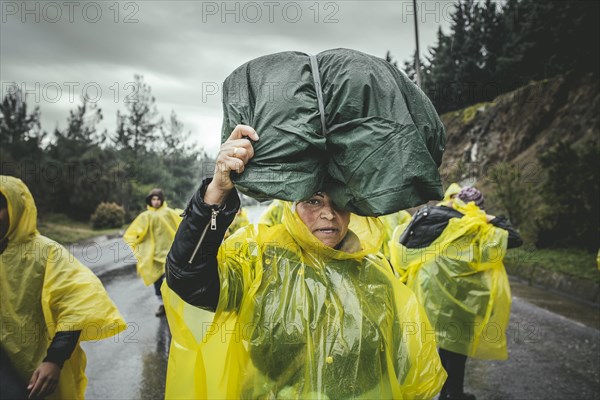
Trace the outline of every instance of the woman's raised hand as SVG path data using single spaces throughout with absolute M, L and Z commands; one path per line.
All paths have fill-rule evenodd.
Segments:
M 226 198 L 234 186 L 230 176 L 231 171 L 239 173 L 243 172 L 247 163 L 254 155 L 254 150 L 250 139 L 257 142 L 259 138 L 256 132 L 252 127 L 245 125 L 237 125 L 227 140 L 221 145 L 217 159 L 213 179 L 206 191 L 204 198 L 204 202 L 208 204 L 221 204 Z

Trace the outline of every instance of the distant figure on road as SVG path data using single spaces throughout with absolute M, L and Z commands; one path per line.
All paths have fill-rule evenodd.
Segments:
M 165 199 L 164 192 L 160 189 L 156 188 L 151 190 L 146 198 L 147 210 L 138 215 L 128 228 L 123 236 L 124 240 L 131 248 L 137 260 L 137 271 L 146 286 L 153 285 L 159 304 L 155 316 L 163 316 L 165 312 L 160 288 L 164 278 L 166 258 L 178 227 L 182 219 L 180 215 L 183 211 L 169 208 Z
M 436 332 L 441 360 L 448 374 L 448 378 L 440 394 L 440 400 L 451 399 L 474 400 L 475 396 L 463 390 L 465 367 L 467 356 L 485 359 L 507 359 L 506 330 L 509 322 L 511 299 L 509 284 L 503 261 L 507 248 L 517 247 L 523 244 L 520 236 L 505 218 L 488 215 L 484 212 L 484 197 L 480 191 L 472 187 L 467 187 L 460 190 L 455 197 L 448 196 L 443 206 L 425 207 L 417 212 L 397 243 L 392 244 L 392 263 L 397 271 L 404 271 L 404 279 L 424 306 L 429 319 Z
M 37 208 L 28 187 L 19 179 L 8 176 L 0 176 L 0 340 L 1 346 L 0 391 L 3 398 L 83 399 L 87 380 L 85 373 L 86 357 L 78 342 L 107 338 L 125 330 L 125 322 L 97 277 L 58 243 L 41 235 L 37 230 Z

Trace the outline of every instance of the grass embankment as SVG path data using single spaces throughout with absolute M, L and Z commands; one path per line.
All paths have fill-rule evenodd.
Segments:
M 537 249 L 532 246 L 524 246 L 520 248 L 509 250 L 505 259 L 505 264 L 509 272 L 524 277 L 530 277 L 534 274 L 541 274 L 545 271 L 556 272 L 572 277 L 600 283 L 600 272 L 597 267 L 596 254 L 582 250 L 572 249 Z
M 99 230 L 93 229 L 90 223 L 82 222 L 73 220 L 66 216 L 61 214 L 46 214 L 38 220 L 38 229 L 42 235 L 46 236 L 64 245 L 69 244 L 78 243 L 97 236 L 118 234 L 128 226 L 126 225 L 120 228 L 116 228 Z

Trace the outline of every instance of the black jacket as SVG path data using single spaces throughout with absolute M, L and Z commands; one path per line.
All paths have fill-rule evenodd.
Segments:
M 232 222 L 240 206 L 239 196 L 234 188 L 221 207 L 206 204 L 203 200 L 206 189 L 212 179 L 206 179 L 190 200 L 183 214 L 183 219 L 178 229 L 166 261 L 166 279 L 170 288 L 189 304 L 211 311 L 215 311 L 218 303 L 220 288 L 220 283 L 217 265 L 217 254 L 227 229 Z
M 451 218 L 462 218 L 463 214 L 453 208 L 442 206 L 425 206 L 416 213 L 404 232 L 400 237 L 399 242 L 408 248 L 423 248 L 428 246 L 435 240 L 436 240 L 447 226 Z M 490 221 L 491 224 L 509 232 L 508 241 L 508 248 L 513 248 L 521 246 L 523 242 L 519 234 L 505 217 L 499 216 Z

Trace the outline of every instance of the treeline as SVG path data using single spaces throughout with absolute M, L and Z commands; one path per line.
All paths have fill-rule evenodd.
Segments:
M 440 27 L 437 36 L 437 42 L 421 62 L 422 89 L 432 100 L 440 114 L 474 104 L 491 100 L 500 94 L 511 91 L 533 80 L 541 80 L 566 72 L 598 72 L 600 67 L 598 47 L 600 2 L 575 0 L 553 1 L 529 0 L 483 1 L 468 0 L 458 2 L 452 14 L 450 32 L 446 35 Z M 412 60 L 404 62 L 404 71 L 415 81 L 414 56 Z
M 28 185 L 35 198 L 37 206 L 41 213 L 50 212 L 60 213 L 79 220 L 87 221 L 101 202 L 113 202 L 122 206 L 130 219 L 145 207 L 144 198 L 151 188 L 160 187 L 165 190 L 169 203 L 182 208 L 199 181 L 203 163 L 210 161 L 202 149 L 188 143 L 187 139 L 191 133 L 187 131 L 173 110 L 167 120 L 160 117 L 150 86 L 145 83 L 142 76 L 135 76 L 135 88 L 123 111 L 117 112 L 117 125 L 114 132 L 100 131 L 98 127 L 103 118 L 102 110 L 95 104 L 83 99 L 80 105 L 70 111 L 65 129 L 56 129 L 51 135 L 42 130 L 40 122 L 41 112 L 38 106 L 31 108 L 19 90 L 8 91 L 0 106 L 0 173 L 19 177 Z

